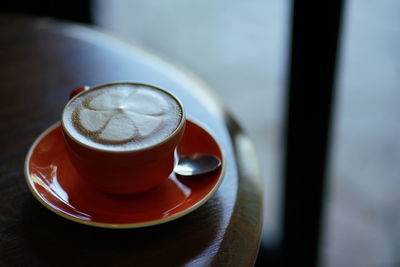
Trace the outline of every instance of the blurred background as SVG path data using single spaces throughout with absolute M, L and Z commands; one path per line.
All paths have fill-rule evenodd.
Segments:
M 263 175 L 265 195 L 265 211 L 263 241 L 263 248 L 272 247 L 279 242 L 281 235 L 281 169 L 283 117 L 288 73 L 291 0 L 252 0 L 248 1 L 230 0 L 214 0 L 192 1 L 176 0 L 164 1 L 126 0 L 92 0 L 90 4 L 59 3 L 58 13 L 53 13 L 55 3 L 47 1 L 18 5 L 18 2 L 3 4 L 6 11 L 30 13 L 92 23 L 115 36 L 137 45 L 189 70 L 209 84 L 251 137 L 257 148 Z M 345 4 L 338 67 L 336 98 L 333 126 L 333 142 L 331 146 L 322 243 L 320 248 L 321 266 L 331 267 L 337 266 L 383 267 L 400 265 L 400 193 L 400 124 L 400 72 L 400 2 L 393 0 L 347 0 Z

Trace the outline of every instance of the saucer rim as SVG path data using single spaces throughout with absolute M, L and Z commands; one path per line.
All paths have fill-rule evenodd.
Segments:
M 25 181 L 31 193 L 41 204 L 52 212 L 68 220 L 82 224 L 101 228 L 116 229 L 127 229 L 142 228 L 161 224 L 178 219 L 196 210 L 203 205 L 215 195 L 222 183 L 225 177 L 227 161 L 225 152 L 222 148 L 210 129 L 195 120 L 187 118 L 187 120 L 199 127 L 213 138 L 221 153 L 223 162 L 221 172 L 215 185 L 207 194 L 206 196 L 192 206 L 184 210 L 172 215 L 159 219 L 134 223 L 123 223 L 121 224 L 97 222 L 89 221 L 77 218 L 59 210 L 54 207 L 49 203 L 47 203 L 41 195 L 37 191 L 32 184 L 33 181 L 29 173 L 29 163 L 34 150 L 41 140 L 57 127 L 61 127 L 61 122 L 58 121 L 50 126 L 39 135 L 32 144 L 27 153 L 24 164 L 24 171 Z

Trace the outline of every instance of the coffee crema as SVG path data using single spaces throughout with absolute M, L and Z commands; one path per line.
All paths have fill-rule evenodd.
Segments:
M 170 136 L 179 125 L 182 119 L 183 111 L 180 105 L 174 97 L 164 91 L 148 86 L 131 84 L 128 83 L 124 84 L 114 84 L 98 88 L 94 88 L 82 93 L 68 103 L 64 110 L 62 117 L 65 130 L 75 139 L 80 142 L 94 148 L 111 151 L 124 151 L 137 150 L 154 145 L 164 140 Z

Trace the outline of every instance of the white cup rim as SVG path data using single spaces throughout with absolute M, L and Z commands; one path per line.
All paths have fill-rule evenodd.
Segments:
M 132 82 L 114 82 L 112 83 L 107 83 L 93 86 L 89 89 L 79 93 L 70 99 L 65 105 L 62 112 L 61 120 L 61 124 L 63 132 L 72 140 L 78 144 L 86 148 L 96 151 L 105 153 L 118 154 L 134 153 L 138 152 L 147 151 L 166 143 L 175 136 L 180 133 L 185 124 L 186 120 L 186 115 L 184 107 L 182 103 L 179 98 L 172 93 L 166 90 L 149 84 Z M 93 90 L 97 90 L 104 87 L 113 86 L 115 85 L 129 85 L 149 87 L 163 92 L 172 97 L 180 107 L 182 116 L 181 117 L 178 125 L 173 132 L 161 141 L 154 144 L 137 149 L 125 150 L 111 150 L 94 147 L 87 144 L 75 138 L 68 132 L 64 124 L 63 120 L 65 111 L 67 106 L 75 99 Z

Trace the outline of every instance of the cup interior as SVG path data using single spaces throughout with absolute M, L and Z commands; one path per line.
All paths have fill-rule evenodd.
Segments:
M 118 83 L 109 83 L 95 86 L 78 94 L 69 100 L 64 109 L 62 115 L 61 123 L 64 134 L 68 136 L 68 138 L 80 146 L 96 151 L 108 153 L 124 153 L 139 152 L 145 150 L 150 150 L 167 142 L 168 142 L 181 132 L 184 127 L 186 119 L 185 112 L 182 102 L 173 94 L 166 90 L 148 84 L 127 82 L 120 82 Z M 86 99 L 89 98 L 91 94 L 98 92 L 103 89 L 114 88 L 120 86 L 130 86 L 134 88 L 148 88 L 166 96 L 173 101 L 174 105 L 179 109 L 178 113 L 176 127 L 166 136 L 150 144 L 139 147 L 128 149 L 115 149 L 120 144 L 116 143 L 109 146 L 102 147 L 95 144 L 88 139 L 80 138 L 80 135 L 86 134 L 85 129 L 78 133 L 80 127 L 74 127 L 74 122 L 72 118 L 76 117 L 73 113 L 74 111 L 73 106 L 79 101 L 86 101 L 82 99 Z M 120 112 L 117 107 L 114 112 Z M 138 106 L 142 105 L 139 101 Z

